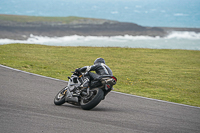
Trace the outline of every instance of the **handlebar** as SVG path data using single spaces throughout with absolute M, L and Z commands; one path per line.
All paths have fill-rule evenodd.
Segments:
M 70 72 L 80 77 L 84 76 L 83 75 L 82 72 L 78 71 L 72 71 Z

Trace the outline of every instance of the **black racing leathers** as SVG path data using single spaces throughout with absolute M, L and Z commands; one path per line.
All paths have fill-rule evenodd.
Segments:
M 80 68 L 81 73 L 82 72 L 87 72 L 94 71 L 97 73 L 95 74 L 102 75 L 112 75 L 112 71 L 106 64 L 102 63 L 99 63 L 95 64 L 91 66 L 87 66 Z
M 85 74 L 85 78 L 83 84 L 82 83 L 81 87 L 86 88 L 88 87 L 91 82 L 92 81 L 98 78 L 100 74 L 101 75 L 112 75 L 112 71 L 108 66 L 103 63 L 97 63 L 91 66 L 87 66 L 80 68 L 79 67 L 79 71 L 84 72 Z M 91 71 L 95 71 L 96 73 L 97 74 L 90 72 Z

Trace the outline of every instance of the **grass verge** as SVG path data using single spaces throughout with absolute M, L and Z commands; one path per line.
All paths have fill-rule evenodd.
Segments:
M 105 60 L 107 65 L 113 70 L 113 74 L 118 78 L 118 82 L 115 86 L 115 91 L 117 91 L 131 94 L 173 102 L 196 106 L 200 106 L 200 51 L 182 50 L 176 50 L 144 49 L 125 48 L 101 47 L 67 47 L 49 46 L 29 44 L 10 44 L 8 45 L 0 45 L 0 64 L 26 71 L 59 79 L 67 80 L 67 76 L 70 76 L 72 71 L 76 68 L 88 65 L 92 65 L 94 60 L 99 57 L 103 57 Z

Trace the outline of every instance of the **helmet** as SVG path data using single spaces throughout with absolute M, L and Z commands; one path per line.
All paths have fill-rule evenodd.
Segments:
M 104 63 L 105 65 L 105 60 L 102 58 L 97 58 L 94 62 L 94 64 L 100 63 Z

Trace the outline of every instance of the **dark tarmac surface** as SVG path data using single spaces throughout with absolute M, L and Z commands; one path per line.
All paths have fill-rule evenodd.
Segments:
M 13 70 L 0 66 L 0 132 L 3 133 L 73 133 L 133 133 L 186 133 L 200 133 L 200 108 L 194 107 L 186 106 L 153 100 L 111 92 L 95 109 L 88 111 L 82 110 L 80 107 L 71 105 L 67 103 L 61 106 L 54 106 L 53 100 L 58 91 L 66 86 L 66 82 L 42 77 Z

